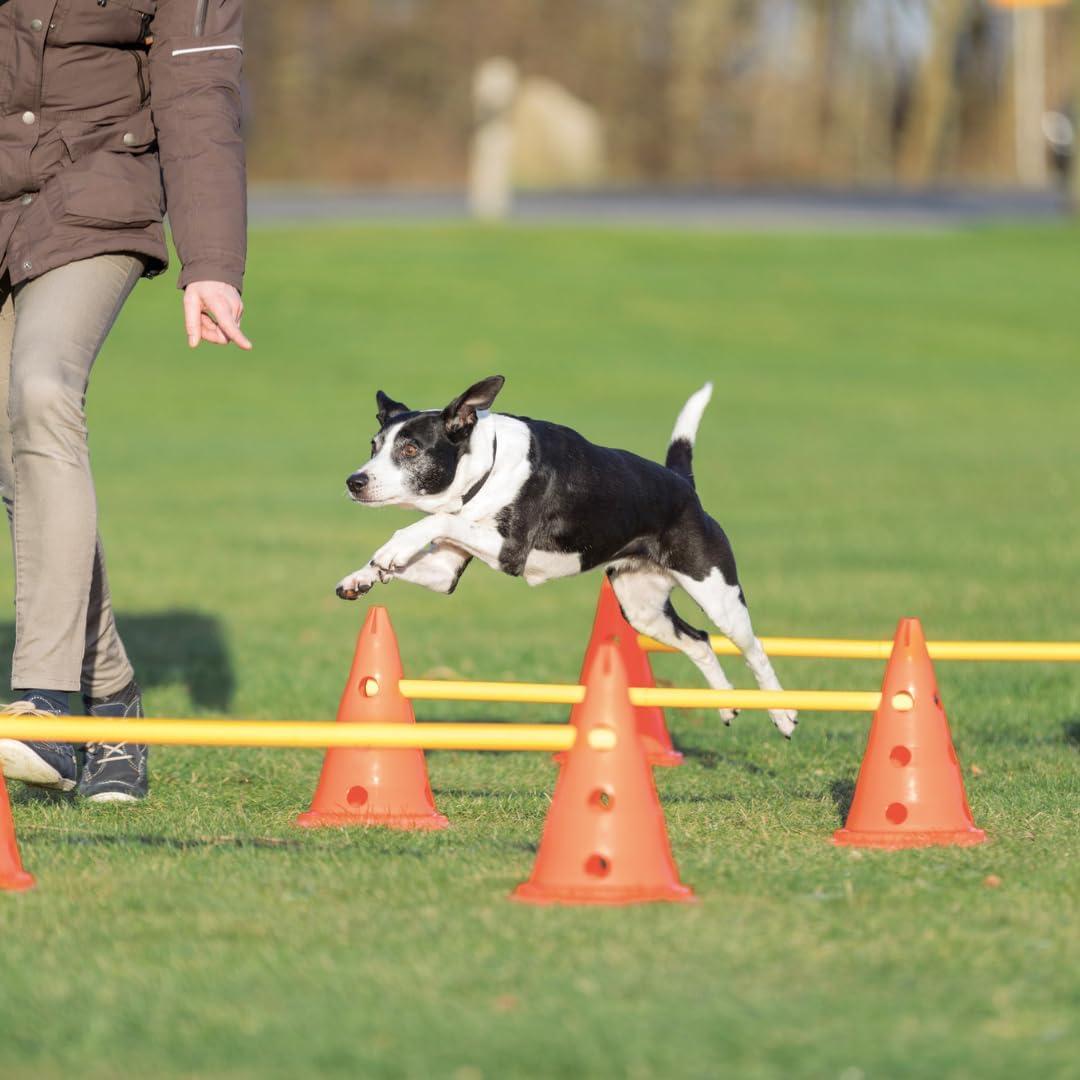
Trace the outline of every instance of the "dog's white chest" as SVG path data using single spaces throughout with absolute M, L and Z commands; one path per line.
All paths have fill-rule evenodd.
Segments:
M 528 585 L 535 586 L 556 578 L 576 575 L 581 573 L 581 556 L 576 553 L 547 552 L 533 549 L 527 556 L 522 576 Z

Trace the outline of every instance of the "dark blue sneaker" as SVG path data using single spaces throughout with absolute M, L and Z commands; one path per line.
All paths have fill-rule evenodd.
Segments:
M 78 783 L 78 793 L 89 801 L 97 803 L 116 802 L 134 802 L 144 799 L 148 793 L 147 747 L 141 744 L 123 743 L 87 743 L 83 770 Z M 143 714 L 141 692 L 133 679 L 126 687 L 111 696 L 96 699 L 83 697 L 88 716 L 122 718 L 141 718 Z
M 69 792 L 75 786 L 78 774 L 78 765 L 74 747 L 70 744 L 0 739 L 0 767 L 5 778 L 21 780 L 29 785 Z M 49 699 L 35 694 L 29 694 L 24 698 L 11 703 L 0 710 L 3 715 L 48 717 L 68 714 Z

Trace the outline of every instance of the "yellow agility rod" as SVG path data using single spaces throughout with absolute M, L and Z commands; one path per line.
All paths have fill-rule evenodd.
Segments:
M 655 706 L 668 708 L 794 709 L 798 710 L 874 712 L 881 702 L 880 692 L 727 690 L 630 687 L 629 700 L 635 706 Z M 585 699 L 585 686 L 577 684 L 559 684 L 402 679 L 398 685 L 402 696 L 411 699 L 577 705 Z
M 555 752 L 572 749 L 578 730 L 567 724 L 420 723 L 412 724 L 182 719 L 125 719 L 70 717 L 1 716 L 0 738 L 69 742 L 134 743 L 176 745 L 317 748 L 334 747 L 363 747 Z M 590 731 L 588 744 L 595 749 L 611 749 L 617 744 L 614 729 L 601 728 Z
M 415 724 L 183 719 L 129 719 L 0 715 L 0 738 L 66 742 L 95 742 L 176 745 L 314 748 L 337 747 L 364 747 L 555 752 L 572 748 L 578 729 L 568 724 L 419 723 Z M 663 688 L 629 688 L 629 699 L 636 706 L 751 709 L 791 708 L 800 710 L 874 712 L 882 701 L 879 692 L 807 691 L 764 691 Z M 565 704 L 583 702 L 586 687 L 573 684 L 477 683 L 432 680 L 399 680 L 401 695 L 412 699 Z M 615 731 L 602 728 L 589 732 L 590 747 L 611 750 L 615 744 Z M 903 691 L 893 696 L 893 709 L 909 712 L 915 702 Z
M 1080 662 L 1080 642 L 1046 641 L 957 641 L 927 641 L 928 650 L 932 660 L 1004 662 Z M 769 656 L 803 658 L 888 660 L 893 645 L 892 641 L 782 637 L 764 637 L 759 640 Z M 725 636 L 714 635 L 709 638 L 714 652 L 721 655 L 739 655 L 739 650 Z M 642 635 L 637 638 L 642 649 L 653 652 L 676 652 L 673 648 Z

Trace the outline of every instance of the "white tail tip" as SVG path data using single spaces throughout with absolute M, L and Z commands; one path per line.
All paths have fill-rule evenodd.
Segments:
M 712 397 L 713 384 L 708 381 L 704 386 L 690 397 L 678 415 L 670 441 L 674 442 L 681 439 L 693 444 L 703 413 Z

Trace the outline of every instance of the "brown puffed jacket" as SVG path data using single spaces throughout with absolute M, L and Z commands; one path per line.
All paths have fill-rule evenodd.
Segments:
M 241 289 L 246 251 L 246 192 L 239 89 L 243 48 L 241 0 L 0 0 L 0 272 L 17 284 L 72 261 L 107 253 L 130 252 L 148 256 L 148 275 L 162 272 L 168 260 L 162 221 L 166 209 L 182 267 L 180 287 L 197 280 L 223 280 Z

